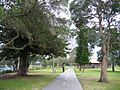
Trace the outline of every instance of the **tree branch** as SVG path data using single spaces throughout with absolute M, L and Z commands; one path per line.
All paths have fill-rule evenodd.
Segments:
M 24 50 L 26 46 L 27 47 L 29 44 L 29 43 L 19 48 L 15 47 L 10 47 L 6 46 L 5 49 L 9 49 L 16 50 Z
M 16 29 L 17 35 L 13 38 L 11 39 L 13 40 L 11 40 L 5 44 L 5 46 L 9 45 L 14 42 L 14 40 L 18 38 L 19 37 L 19 33 Z

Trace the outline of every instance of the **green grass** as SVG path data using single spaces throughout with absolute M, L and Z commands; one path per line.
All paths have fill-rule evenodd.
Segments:
M 100 75 L 100 69 L 86 69 L 84 73 L 80 73 L 78 69 L 76 69 L 76 71 L 78 78 L 79 78 L 84 90 L 120 90 L 120 71 L 119 71 L 120 69 L 120 68 L 118 68 L 119 70 L 118 70 L 115 72 L 110 71 L 110 68 L 108 71 L 108 77 L 109 83 L 102 83 L 98 82 Z
M 39 70 L 32 70 L 30 71 L 29 76 L 25 77 L 16 77 L 9 79 L 4 80 L 0 80 L 0 90 L 42 90 L 42 88 L 46 86 L 48 84 L 60 74 L 60 69 L 57 69 L 59 70 L 55 73 L 51 73 L 51 70 L 49 69 L 43 69 Z

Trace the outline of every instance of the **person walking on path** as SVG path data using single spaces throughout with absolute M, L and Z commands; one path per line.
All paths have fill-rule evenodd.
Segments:
M 41 90 L 83 90 L 83 89 L 74 71 L 71 67 L 70 69 L 67 70 L 59 76 L 47 86 Z

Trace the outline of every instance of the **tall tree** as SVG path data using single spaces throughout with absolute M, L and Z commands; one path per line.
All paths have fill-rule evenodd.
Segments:
M 16 1 L 12 0 L 10 1 L 6 1 L 0 2 L 0 9 L 2 8 L 1 18 L 0 25 L 0 43 L 1 45 L 0 50 L 2 50 L 0 53 L 2 53 L 7 50 L 9 51 L 14 50 L 14 53 L 18 52 L 17 53 L 19 58 L 20 56 L 20 62 L 19 66 L 18 75 L 26 76 L 27 74 L 27 70 L 29 66 L 29 60 L 27 60 L 27 56 L 31 54 L 31 53 L 35 53 L 43 55 L 50 55 L 52 54 L 56 56 L 65 56 L 65 50 L 66 44 L 64 40 L 58 37 L 60 35 L 56 33 L 52 33 L 53 28 L 52 15 L 51 15 L 49 10 L 46 6 L 47 4 L 43 1 L 34 0 L 28 1 L 30 0 L 22 1 Z M 10 57 L 13 58 L 12 56 L 13 56 L 11 52 Z M 4 56 L 1 60 L 5 57 L 5 53 Z M 6 58 L 8 56 L 7 54 Z
M 77 62 L 80 67 L 80 71 L 81 70 L 83 66 L 83 73 L 84 71 L 84 65 L 88 64 L 89 62 L 89 55 L 88 44 L 88 40 L 87 29 L 82 29 L 84 30 L 80 29 L 80 32 L 78 34 L 77 41 L 78 47 L 76 49 L 76 64 Z
M 107 1 L 99 0 L 82 0 L 76 1 L 74 0 L 72 4 L 71 5 L 71 11 L 73 18 L 73 19 L 77 25 L 81 25 L 76 23 L 83 23 L 80 21 L 87 21 L 86 25 L 90 27 L 90 28 L 95 26 L 96 33 L 98 33 L 99 37 L 98 41 L 99 41 L 102 48 L 101 51 L 102 51 L 101 66 L 101 73 L 99 81 L 102 82 L 108 82 L 107 77 L 107 70 L 108 60 L 110 45 L 109 47 L 110 43 L 110 31 L 112 27 L 117 27 L 118 23 L 117 19 L 116 18 L 117 15 L 119 15 L 120 6 L 120 2 L 117 0 L 105 0 Z M 81 20 L 81 18 L 84 18 L 84 20 Z

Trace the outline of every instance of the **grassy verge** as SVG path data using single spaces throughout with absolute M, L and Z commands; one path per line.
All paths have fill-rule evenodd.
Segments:
M 54 79 L 60 74 L 60 70 L 59 70 L 55 73 L 51 73 L 51 70 L 49 69 L 43 69 L 39 70 L 31 70 L 29 74 L 29 76 L 25 77 L 15 77 L 8 79 L 0 80 L 0 90 L 42 90 L 43 86 L 44 87 Z
M 108 77 L 109 83 L 102 83 L 98 82 L 100 74 L 100 70 L 98 69 L 86 69 L 84 73 L 80 73 L 78 69 L 76 69 L 76 71 L 78 78 L 79 78 L 84 90 L 120 90 L 120 70 L 119 72 L 120 69 L 115 72 L 111 72 L 109 68 L 108 72 Z

